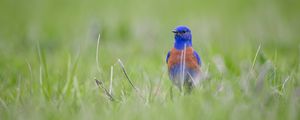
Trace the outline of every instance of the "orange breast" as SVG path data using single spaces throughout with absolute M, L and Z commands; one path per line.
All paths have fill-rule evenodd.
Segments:
M 186 47 L 185 54 L 185 63 L 186 67 L 187 67 L 191 69 L 199 69 L 200 66 L 198 64 L 197 59 L 194 55 L 194 51 L 192 47 L 188 47 L 187 49 Z M 183 54 L 184 50 L 178 50 L 174 48 L 172 48 L 170 52 L 170 56 L 168 62 L 168 69 L 169 69 L 173 66 L 177 64 L 180 64 L 183 58 Z

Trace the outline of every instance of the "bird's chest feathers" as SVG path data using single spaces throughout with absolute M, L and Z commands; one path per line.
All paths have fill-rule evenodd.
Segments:
M 194 51 L 192 47 L 188 47 L 184 50 L 178 50 L 174 48 L 170 51 L 170 57 L 168 63 L 168 68 L 170 69 L 175 66 L 176 66 L 180 65 L 178 66 L 184 65 L 189 68 L 196 69 L 200 66 L 197 64 L 197 60 L 193 53 Z

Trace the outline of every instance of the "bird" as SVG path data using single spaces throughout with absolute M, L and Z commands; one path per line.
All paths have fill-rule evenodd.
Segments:
M 192 34 L 190 29 L 186 26 L 180 25 L 182 26 L 178 26 L 172 31 L 174 34 L 174 47 L 169 50 L 166 57 L 166 62 L 167 64 L 169 77 L 173 84 L 178 87 L 180 91 L 184 90 L 190 93 L 192 90 L 199 82 L 201 72 L 200 68 L 202 63 L 199 54 L 193 49 L 192 44 Z

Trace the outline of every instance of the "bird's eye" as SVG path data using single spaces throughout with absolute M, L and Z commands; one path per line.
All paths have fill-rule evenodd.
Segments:
M 185 29 L 183 32 L 182 30 L 182 33 L 186 33 Z

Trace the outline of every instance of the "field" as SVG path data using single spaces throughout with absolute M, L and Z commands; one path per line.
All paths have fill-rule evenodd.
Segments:
M 295 0 L 260 0 L 240 1 L 236 0 L 222 1 L 213 1 L 195 0 L 181 1 L 177 0 L 169 1 L 162 1 L 158 0 L 146 1 L 130 0 L 126 1 L 76 0 L 0 0 L 0 120 L 21 119 L 113 119 L 144 120 L 169 119 L 200 119 L 267 120 L 300 120 L 300 51 L 300 2 Z M 180 25 L 188 25 L 193 33 L 193 47 L 200 55 L 203 62 L 202 70 L 203 78 L 201 82 L 191 94 L 183 94 L 169 81 L 165 57 L 168 51 L 173 47 L 174 37 L 171 30 Z M 123 69 L 128 74 L 127 79 Z M 129 78 L 133 85 L 129 84 Z

